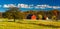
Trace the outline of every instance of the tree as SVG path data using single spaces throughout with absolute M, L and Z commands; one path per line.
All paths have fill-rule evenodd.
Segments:
M 55 14 L 57 16 L 59 13 L 60 12 L 56 9 L 55 9 L 52 11 L 54 16 Z
M 4 13 L 3 12 L 4 17 L 10 19 L 14 19 L 14 21 L 15 23 L 15 19 L 22 19 L 23 17 L 23 15 L 19 9 L 20 8 L 13 7 L 12 8 L 8 8 L 10 9 L 8 10 Z

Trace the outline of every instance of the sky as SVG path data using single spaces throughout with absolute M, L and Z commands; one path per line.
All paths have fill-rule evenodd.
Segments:
M 4 12 L 8 9 L 7 8 L 11 7 L 11 6 L 20 8 L 22 11 L 33 10 L 49 10 L 56 9 L 60 9 L 60 0 L 0 0 L 0 12 Z

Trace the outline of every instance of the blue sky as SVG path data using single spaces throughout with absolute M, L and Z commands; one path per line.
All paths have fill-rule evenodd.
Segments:
M 0 4 L 16 4 L 20 3 L 27 4 L 32 4 L 36 5 L 39 4 L 43 4 L 54 5 L 60 5 L 60 0 L 0 0 Z
M 13 5 L 23 4 L 32 5 L 33 4 L 35 6 L 40 5 L 44 5 L 55 6 L 60 6 L 60 0 L 0 0 L 0 5 L 2 5 L 2 6 L 6 4 L 15 4 Z M 7 8 L 0 7 L 0 12 L 4 12 L 6 9 Z M 28 8 L 25 9 L 28 10 L 26 9 L 32 10 L 33 8 L 32 9 Z M 25 10 L 23 8 L 20 10 Z

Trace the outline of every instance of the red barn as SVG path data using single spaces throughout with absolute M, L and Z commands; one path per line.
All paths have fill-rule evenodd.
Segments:
M 34 15 L 32 15 L 31 18 L 32 20 L 36 20 L 36 16 Z

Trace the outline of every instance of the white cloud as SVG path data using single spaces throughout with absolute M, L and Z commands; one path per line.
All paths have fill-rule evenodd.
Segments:
M 4 4 L 3 7 L 6 8 L 14 7 L 23 8 L 33 8 L 33 5 L 22 4 L 18 4 L 17 6 L 13 4 Z
M 53 9 L 59 9 L 60 7 L 58 6 L 53 6 Z
M 3 7 L 6 8 L 13 7 L 17 7 L 13 4 L 4 4 Z
M 24 8 L 35 8 L 39 9 L 37 8 L 44 9 L 48 8 L 59 9 L 60 7 L 60 6 L 56 6 L 44 5 L 35 5 L 37 6 L 32 5 L 22 4 L 18 4 L 17 6 L 13 4 L 4 4 L 3 7 L 6 8 L 13 7 Z M 1 4 L 0 7 L 2 7 Z
M 5 4 L 3 7 L 5 8 L 9 8 L 9 6 Z
M 17 7 L 13 4 L 8 4 L 9 7 Z
M 18 7 L 21 8 L 29 8 L 29 5 L 25 4 L 18 4 Z
M 39 8 L 44 9 L 49 5 L 39 5 L 35 6 L 35 8 Z
M 36 6 L 35 7 L 35 8 L 39 8 L 43 9 L 48 8 L 59 9 L 60 7 L 60 6 L 55 6 L 43 5 L 38 5 Z
M 48 6 L 45 7 L 50 8 L 54 7 L 52 6 L 46 5 Z
M 32 5 L 29 5 L 29 8 L 34 8 L 34 7 L 33 3 Z

